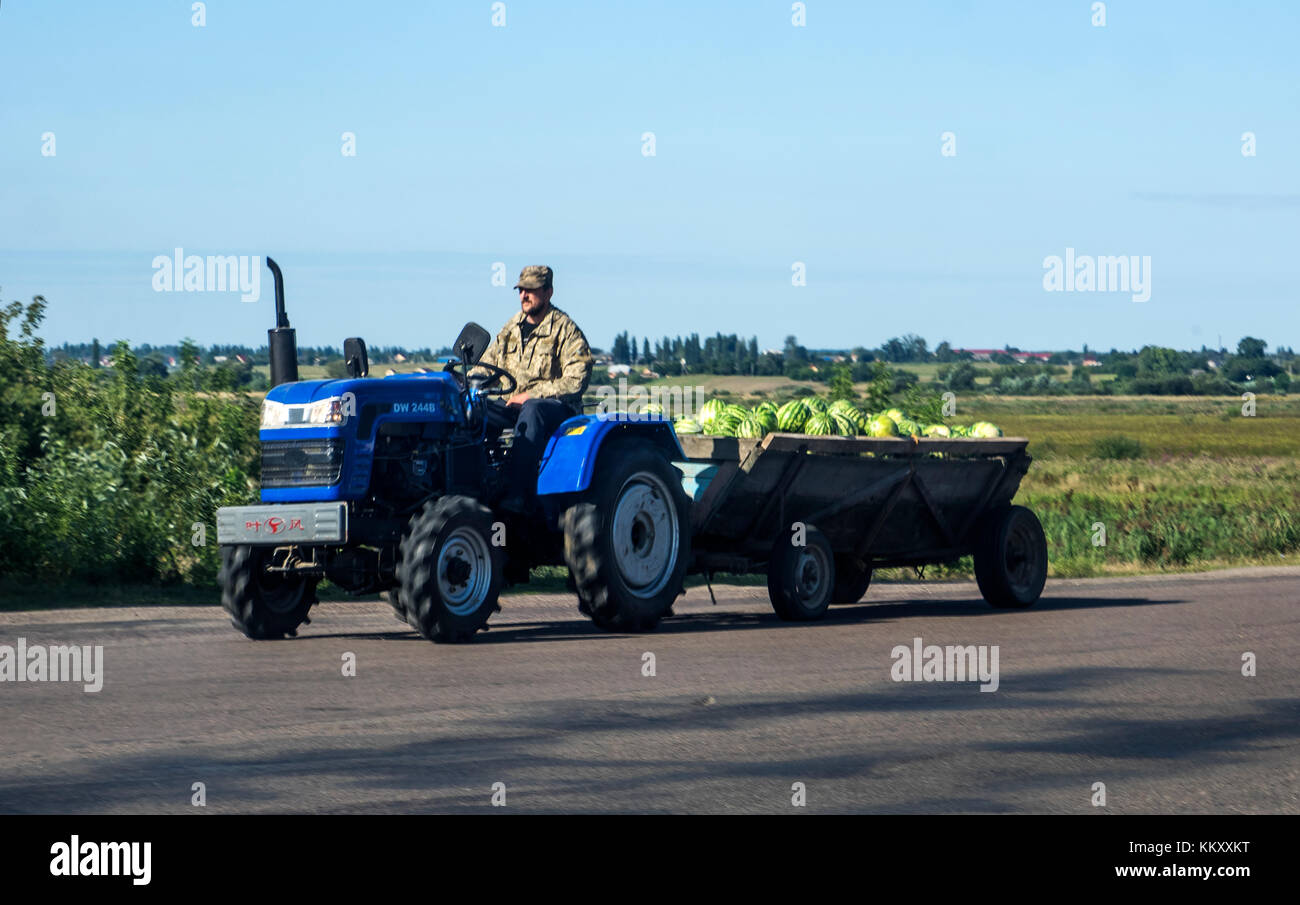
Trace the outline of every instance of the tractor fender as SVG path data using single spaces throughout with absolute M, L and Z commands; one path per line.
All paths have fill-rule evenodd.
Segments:
M 670 421 L 658 415 L 640 415 L 619 412 L 573 416 L 561 424 L 550 438 L 540 460 L 537 490 L 538 496 L 580 492 L 589 488 L 600 451 L 611 440 L 628 437 L 659 448 L 670 461 L 684 461 L 686 457 Z

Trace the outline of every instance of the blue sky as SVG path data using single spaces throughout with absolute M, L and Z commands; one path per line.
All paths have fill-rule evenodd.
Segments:
M 205 27 L 192 27 L 190 2 L 4 2 L 0 7 L 0 299 L 48 298 L 47 340 L 262 342 L 272 321 L 268 273 L 260 302 L 243 304 L 236 293 L 154 293 L 152 259 L 179 247 L 197 255 L 272 254 L 285 269 L 290 316 L 302 343 L 327 344 L 358 333 L 373 344 L 442 345 L 470 318 L 494 331 L 518 306 L 510 286 L 524 263 L 550 263 L 556 270 L 556 300 L 602 348 L 622 329 L 641 336 L 738 332 L 771 347 L 793 332 L 808 346 L 874 346 L 906 331 L 968 347 L 1048 348 L 1231 345 L 1243 334 L 1300 346 L 1300 62 L 1300 3 L 1108 2 L 1105 27 L 1092 26 L 1091 2 L 808 3 L 806 28 L 791 26 L 791 2 L 506 3 L 506 27 L 492 27 L 492 2 L 294 3 L 208 2 Z M 1151 301 L 1136 305 L 1127 293 L 1045 293 L 1042 259 L 1070 247 L 1082 254 L 1151 256 Z M 941 156 L 941 132 L 955 132 L 957 156 Z M 1243 157 L 1241 134 L 1255 132 L 1258 156 Z M 790 285 L 794 261 L 807 265 L 807 286 Z M 341 154 L 343 131 L 356 133 L 356 157 Z M 511 276 L 503 289 L 489 280 L 498 260 Z M 56 156 L 42 156 L 43 133 L 54 132 Z M 642 155 L 642 133 L 655 133 L 655 156 Z

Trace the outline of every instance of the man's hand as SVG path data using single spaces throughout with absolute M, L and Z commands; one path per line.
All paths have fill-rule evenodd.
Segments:
M 526 401 L 531 398 L 529 394 L 525 392 L 521 392 L 511 396 L 507 402 L 507 406 L 521 406 Z

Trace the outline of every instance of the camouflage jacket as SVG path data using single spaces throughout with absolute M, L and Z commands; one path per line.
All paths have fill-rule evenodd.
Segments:
M 593 361 L 586 338 L 574 321 L 552 304 L 547 313 L 525 341 L 521 340 L 520 325 L 525 317 L 521 310 L 507 322 L 479 361 L 508 370 L 518 383 L 517 392 L 525 392 L 534 397 L 555 398 L 565 403 L 576 413 L 582 412 L 582 395 L 589 383 Z

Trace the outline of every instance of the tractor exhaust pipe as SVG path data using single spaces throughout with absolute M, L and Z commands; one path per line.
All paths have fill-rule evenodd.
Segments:
M 290 326 L 285 309 L 282 271 L 277 263 L 268 256 L 265 261 L 273 276 L 274 280 L 276 307 L 276 326 L 268 331 L 268 341 L 271 387 L 298 381 L 298 370 L 296 340 L 296 333 Z

